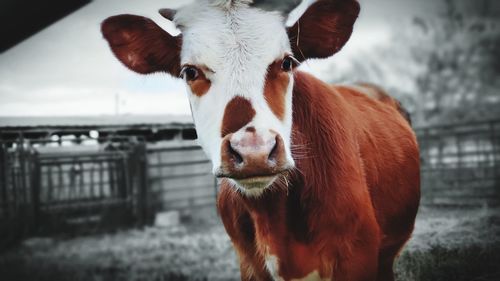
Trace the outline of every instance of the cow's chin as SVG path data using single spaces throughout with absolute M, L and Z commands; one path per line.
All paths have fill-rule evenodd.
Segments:
M 238 179 L 230 179 L 235 184 L 238 189 L 242 191 L 244 195 L 251 197 L 256 197 L 262 194 L 264 190 L 272 185 L 278 177 L 278 175 L 271 175 L 267 176 L 257 176 L 248 178 Z

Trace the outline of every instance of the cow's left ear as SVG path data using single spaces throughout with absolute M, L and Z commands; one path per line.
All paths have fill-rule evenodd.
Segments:
M 182 42 L 182 36 L 180 35 L 174 37 L 165 31 L 150 19 L 144 17 L 133 15 L 117 15 L 104 20 L 101 26 L 101 31 L 104 37 L 108 42 L 110 47 L 115 55 L 125 66 L 134 71 L 142 74 L 146 74 L 156 72 L 165 72 L 169 73 L 175 77 L 179 77 L 180 67 L 180 54 Z
M 301 61 L 312 58 L 326 58 L 331 56 L 340 50 L 348 40 L 352 32 L 354 24 L 358 16 L 360 9 L 359 3 L 355 0 L 318 0 L 309 7 L 295 24 L 287 30 L 294 56 Z

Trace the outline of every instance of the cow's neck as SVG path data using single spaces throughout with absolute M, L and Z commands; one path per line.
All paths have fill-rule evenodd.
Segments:
M 349 235 L 342 232 L 351 228 L 347 226 L 356 222 L 359 212 L 352 206 L 359 206 L 356 202 L 361 196 L 352 185 L 360 184 L 364 181 L 360 166 L 357 144 L 347 139 L 355 139 L 352 135 L 354 131 L 344 127 L 352 121 L 346 109 L 349 105 L 331 87 L 309 75 L 300 72 L 295 74 L 295 83 L 293 95 L 293 142 L 297 171 L 290 176 L 287 188 L 283 188 L 282 183 L 268 189 L 259 198 L 245 198 L 244 201 L 254 224 L 256 245 L 265 256 L 277 256 L 283 266 L 285 263 L 288 276 L 304 276 L 321 267 L 321 258 L 317 255 L 321 251 L 322 239 L 321 233 L 335 233 L 339 235 Z M 324 228 L 332 228 L 326 232 Z M 316 260 L 310 256 L 318 256 Z
M 314 238 L 314 233 L 326 225 L 332 227 L 344 225 L 355 218 L 357 210 L 352 210 L 352 201 L 359 197 L 346 187 L 361 184 L 365 180 L 359 167 L 360 163 L 358 149 L 357 144 L 347 140 L 356 138 L 352 137 L 353 130 L 346 129 L 346 124 L 353 122 L 346 108 L 351 105 L 346 104 L 341 96 L 325 83 L 305 73 L 297 72 L 295 76 L 295 82 L 293 95 L 293 136 L 292 143 L 295 156 L 297 170 L 288 180 L 288 188 L 283 188 L 283 182 L 278 186 L 269 188 L 260 198 L 247 199 L 246 204 L 253 217 L 256 228 L 263 236 L 271 232 L 276 239 L 293 239 L 305 242 Z M 319 210 L 324 214 L 328 212 L 328 216 L 318 214 Z
M 294 126 L 292 142 L 294 147 L 296 165 L 299 175 L 294 181 L 294 188 L 299 189 L 301 204 L 309 214 L 308 219 L 308 228 L 314 230 L 318 230 L 325 225 L 336 227 L 344 226 L 355 219 L 359 210 L 352 209 L 356 201 L 362 201 L 365 194 L 362 188 L 352 188 L 363 186 L 365 182 L 356 133 L 356 118 L 353 114 L 356 110 L 333 87 L 306 73 L 296 71 L 293 94 L 293 122 Z

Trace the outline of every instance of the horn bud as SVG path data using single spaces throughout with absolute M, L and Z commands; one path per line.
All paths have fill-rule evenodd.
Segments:
M 174 17 L 176 13 L 176 10 L 167 8 L 163 8 L 165 9 L 161 9 L 158 11 L 160 15 L 161 15 L 165 18 L 171 21 L 173 21 Z

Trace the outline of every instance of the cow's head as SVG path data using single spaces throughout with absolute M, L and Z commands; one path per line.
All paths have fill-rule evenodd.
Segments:
M 271 184 L 282 174 L 295 166 L 291 151 L 293 70 L 300 62 L 310 58 L 326 58 L 337 52 L 348 40 L 359 11 L 357 0 L 319 0 L 311 5 L 294 25 L 287 28 L 282 17 L 278 13 L 265 11 L 249 6 L 249 0 L 214 0 L 196 2 L 177 11 L 165 9 L 159 11 L 166 18 L 173 21 L 181 31 L 180 35 L 172 36 L 148 18 L 132 15 L 119 15 L 108 18 L 102 24 L 102 32 L 117 58 L 130 69 L 139 73 L 165 72 L 185 80 L 187 87 L 192 113 L 201 145 L 211 160 L 216 176 L 229 178 L 240 190 L 249 195 L 258 194 Z

